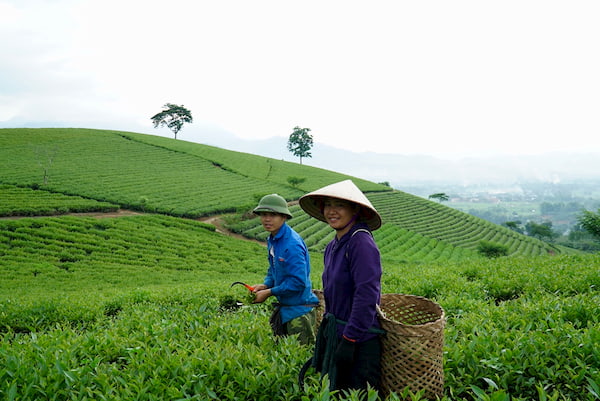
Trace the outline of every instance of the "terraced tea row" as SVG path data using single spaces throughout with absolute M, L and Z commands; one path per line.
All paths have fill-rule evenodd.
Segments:
M 107 283 L 113 280 L 127 280 L 127 272 L 133 277 L 142 274 L 156 274 L 156 270 L 193 271 L 215 277 L 233 271 L 247 270 L 250 274 L 261 273 L 256 277 L 262 277 L 265 269 L 264 250 L 261 246 L 249 242 L 239 241 L 214 233 L 214 227 L 197 221 L 158 215 L 142 215 L 127 217 L 99 219 L 66 216 L 0 221 L 0 268 L 13 273 L 4 276 L 3 285 L 10 285 L 11 277 L 19 280 L 26 276 L 43 286 L 43 277 L 60 275 L 69 283 L 69 274 L 93 276 L 97 283 Z M 115 276 L 95 277 L 107 269 L 114 269 Z M 33 289 L 29 286 L 14 290 L 27 292 Z
M 46 191 L 0 184 L 0 216 L 23 216 L 52 215 L 79 212 L 104 212 L 115 211 L 120 207 L 117 205 L 84 198 L 77 196 L 69 196 L 58 193 L 53 193 Z
M 472 250 L 476 250 L 481 241 L 489 241 L 507 246 L 511 255 L 520 255 L 529 256 L 563 252 L 564 250 L 531 237 L 525 236 L 509 229 L 434 202 L 423 199 L 410 194 L 399 191 L 387 193 L 376 193 L 367 195 L 380 213 L 384 221 L 415 233 L 449 243 L 455 246 Z

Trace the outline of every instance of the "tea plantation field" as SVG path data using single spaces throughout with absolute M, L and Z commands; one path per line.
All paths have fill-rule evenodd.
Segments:
M 149 215 L 105 219 L 68 217 L 30 218 L 0 221 L 0 397 L 4 399 L 54 399 L 58 400 L 111 399 L 301 399 L 318 399 L 326 393 L 313 375 L 305 394 L 295 384 L 299 367 L 309 356 L 311 350 L 290 338 L 275 344 L 267 325 L 269 305 L 248 305 L 232 312 L 219 308 L 226 295 L 244 301 L 244 288 L 229 286 L 233 281 L 260 282 L 266 268 L 265 249 L 261 245 L 224 236 L 203 223 L 166 216 Z M 513 399 L 595 399 L 600 381 L 600 332 L 599 255 L 479 259 L 442 263 L 396 263 L 384 259 L 383 292 L 419 294 L 435 300 L 445 308 L 448 317 L 444 361 L 447 399 L 500 399 L 509 393 Z M 322 265 L 318 254 L 313 254 L 313 284 L 317 289 Z
M 437 203 L 379 184 L 317 168 L 168 138 L 127 132 L 79 129 L 0 129 L 0 184 L 9 185 L 80 197 L 125 208 L 191 218 L 224 213 L 243 213 L 251 209 L 263 195 L 276 192 L 292 202 L 305 193 L 331 183 L 351 178 L 368 197 L 381 214 L 386 228 L 376 233 L 377 240 L 391 245 L 383 251 L 402 260 L 426 260 L 459 259 L 464 254 L 472 255 L 482 240 L 506 247 L 508 254 L 525 256 L 574 252 L 566 248 L 554 246 Z M 302 235 L 315 251 L 321 251 L 328 240 L 325 224 L 315 223 L 297 207 L 291 225 L 303 224 Z M 264 235 L 257 219 L 245 221 L 232 219 L 228 227 L 249 237 Z M 30 211 L 16 198 L 9 198 L 0 215 L 27 215 Z M 291 176 L 305 180 L 296 187 L 287 182 Z M 397 247 L 399 237 L 405 246 Z M 57 214 L 56 208 L 45 214 Z
M 298 388 L 297 373 L 312 351 L 292 338 L 274 342 L 268 323 L 271 305 L 249 305 L 244 287 L 229 287 L 233 281 L 261 283 L 267 268 L 265 245 L 218 233 L 214 226 L 197 221 L 199 217 L 225 213 L 227 225 L 250 237 L 265 238 L 248 211 L 264 193 L 277 192 L 292 200 L 322 185 L 348 178 L 337 173 L 170 139 L 116 131 L 43 129 L 35 130 L 0 130 L 0 213 L 0 280 L 0 400 L 327 400 L 332 396 L 312 371 L 304 388 Z M 420 295 L 438 302 L 446 312 L 444 359 L 444 400 L 596 400 L 600 398 L 600 255 L 574 252 L 519 235 L 448 208 L 381 185 L 353 178 L 382 214 L 385 225 L 374 234 L 383 256 L 383 292 Z M 290 222 L 305 238 L 311 250 L 313 287 L 319 288 L 323 267 L 321 250 L 333 234 L 326 225 L 309 220 L 296 204 L 291 207 L 294 217 Z M 511 256 L 490 259 L 479 256 L 475 247 L 482 238 L 507 245 Z M 99 217 L 65 215 L 74 212 L 114 212 L 120 208 L 133 208 L 141 214 L 122 217 Z M 288 176 L 306 177 L 304 183 L 295 188 L 286 182 Z M 391 394 L 389 399 L 421 399 L 419 394 Z M 229 299 L 238 299 L 245 305 L 233 310 L 224 307 Z M 359 393 L 341 394 L 338 399 L 357 400 Z

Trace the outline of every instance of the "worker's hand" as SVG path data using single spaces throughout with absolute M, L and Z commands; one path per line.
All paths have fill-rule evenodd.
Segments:
M 267 289 L 267 286 L 264 284 L 258 284 L 253 286 L 253 292 L 256 293 L 259 291 Z
M 337 347 L 334 355 L 335 361 L 338 365 L 343 365 L 347 366 L 352 364 L 354 359 L 355 343 L 343 337 L 339 343 Z
M 272 294 L 270 289 L 262 289 L 264 290 L 255 291 L 256 296 L 254 300 L 254 303 L 260 303 L 264 302 L 267 298 L 271 296 Z

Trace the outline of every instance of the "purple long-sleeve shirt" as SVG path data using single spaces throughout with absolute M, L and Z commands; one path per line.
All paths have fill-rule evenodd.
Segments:
M 362 342 L 378 336 L 368 330 L 380 327 L 377 317 L 376 306 L 380 302 L 382 269 L 379 250 L 371 234 L 365 231 L 367 224 L 357 223 L 340 239 L 335 238 L 327 245 L 324 255 L 324 272 L 322 277 L 326 307 L 326 313 L 332 313 L 336 318 L 348 322 L 344 325 L 338 324 L 337 328 L 339 337 L 343 335 L 349 339 Z

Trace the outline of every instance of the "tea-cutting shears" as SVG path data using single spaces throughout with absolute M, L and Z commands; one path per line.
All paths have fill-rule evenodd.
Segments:
M 254 287 L 239 281 L 237 281 L 233 283 L 232 282 L 231 287 L 232 287 L 237 284 L 242 285 L 248 289 L 248 290 L 252 292 L 254 291 Z

